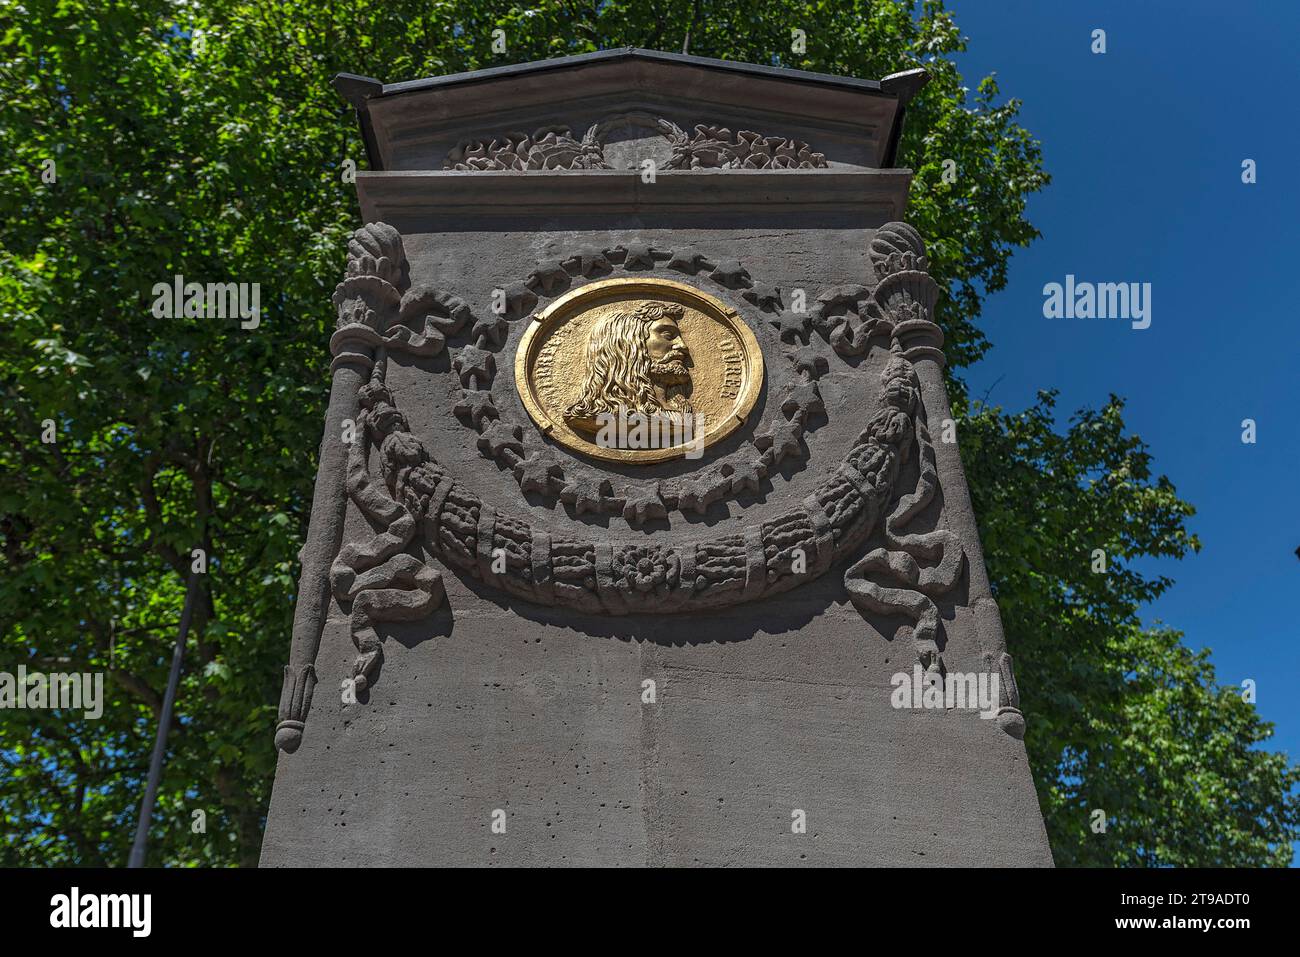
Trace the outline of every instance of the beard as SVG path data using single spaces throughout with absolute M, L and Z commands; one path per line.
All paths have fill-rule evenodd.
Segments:
M 691 379 L 685 362 L 680 359 L 670 357 L 662 360 L 651 360 L 648 371 L 651 379 L 657 384 L 665 386 L 687 384 Z
M 664 359 L 650 361 L 648 371 L 651 382 L 663 391 L 664 396 L 662 412 L 670 415 L 688 414 L 693 411 L 687 397 L 691 388 L 691 380 L 688 368 L 684 360 L 675 356 L 669 356 Z

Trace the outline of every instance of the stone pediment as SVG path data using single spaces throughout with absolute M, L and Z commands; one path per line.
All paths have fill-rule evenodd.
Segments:
M 633 169 L 647 157 L 666 170 L 727 169 L 878 169 L 892 166 L 906 103 L 927 79 L 923 70 L 914 70 L 873 81 L 628 48 L 393 84 L 349 74 L 338 75 L 334 86 L 359 112 L 372 170 L 409 171 L 449 170 L 474 171 L 585 169 Z

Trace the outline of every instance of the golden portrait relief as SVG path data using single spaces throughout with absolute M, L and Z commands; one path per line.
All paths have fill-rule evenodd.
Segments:
M 598 431 L 601 413 L 617 415 L 622 410 L 650 414 L 692 413 L 689 396 L 691 382 L 689 369 L 690 353 L 682 338 L 680 326 L 684 309 L 676 303 L 643 301 L 626 308 L 614 309 L 594 324 L 588 341 L 585 374 L 577 401 L 565 411 L 565 420 L 580 430 Z
M 698 457 L 707 446 L 733 431 L 751 410 L 762 384 L 763 366 L 756 339 L 738 315 L 726 303 L 684 284 L 662 279 L 612 279 L 584 286 L 562 297 L 535 318 L 523 336 L 516 358 L 516 382 L 527 411 L 541 429 L 561 444 L 595 458 L 627 462 L 649 462 Z

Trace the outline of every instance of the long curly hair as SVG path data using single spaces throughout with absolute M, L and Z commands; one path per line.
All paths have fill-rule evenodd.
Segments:
M 651 376 L 652 362 L 646 346 L 648 330 L 651 324 L 665 317 L 681 320 L 683 307 L 672 303 L 643 302 L 631 311 L 615 311 L 599 320 L 593 327 L 587 348 L 587 374 L 578 398 L 565 412 L 566 419 L 591 420 L 602 414 L 617 415 L 620 405 L 629 411 L 648 414 L 690 411 L 688 403 L 679 395 L 676 407 L 666 408 L 657 397 Z

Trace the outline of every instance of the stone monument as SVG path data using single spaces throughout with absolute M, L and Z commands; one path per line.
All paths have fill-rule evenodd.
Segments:
M 1022 739 L 1024 721 L 951 426 L 936 301 L 922 237 L 902 221 L 911 173 L 894 165 L 906 103 L 927 79 L 920 69 L 872 81 L 628 49 L 398 84 L 341 74 L 335 86 L 356 107 L 370 160 L 356 182 L 365 224 L 351 238 L 330 344 L 332 387 L 275 740 L 279 756 L 262 865 L 1051 865 Z

